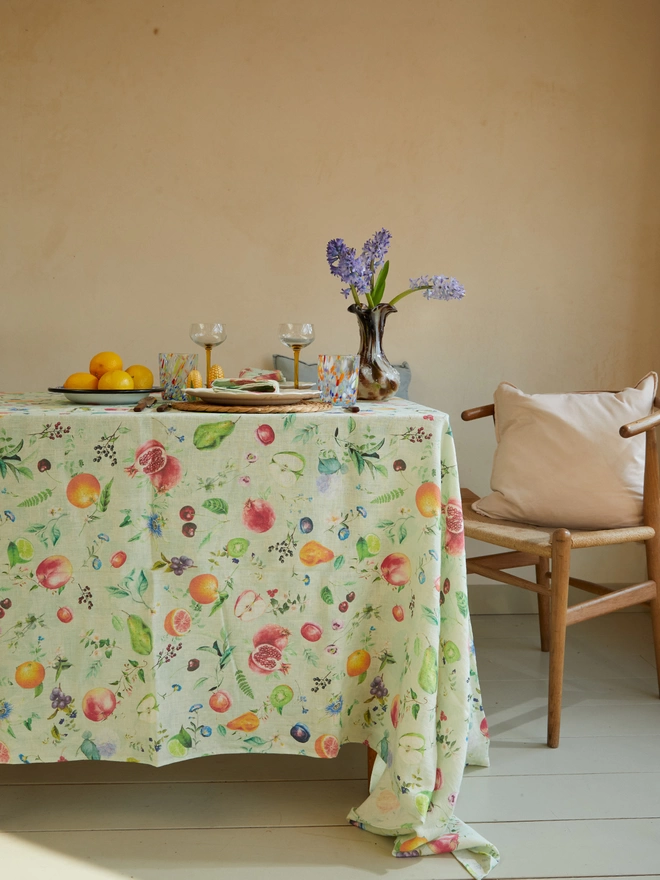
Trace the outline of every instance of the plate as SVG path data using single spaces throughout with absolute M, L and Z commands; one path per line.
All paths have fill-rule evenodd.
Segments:
M 316 389 L 318 383 L 314 382 L 299 382 L 299 390 L 310 389 Z M 280 382 L 280 389 L 294 390 L 294 384 L 291 380 L 286 382 Z
M 320 398 L 320 391 L 310 389 L 289 389 L 275 393 L 213 391 L 209 389 L 186 389 L 186 394 L 193 403 L 196 398 L 208 403 L 214 403 L 221 406 L 244 405 L 273 405 L 298 403 L 304 400 Z
M 49 387 L 48 392 L 63 394 L 71 403 L 84 405 L 97 404 L 109 406 L 124 405 L 128 406 L 134 405 L 145 396 L 159 393 L 163 390 L 162 386 L 149 389 L 129 390 L 77 390 L 60 387 Z

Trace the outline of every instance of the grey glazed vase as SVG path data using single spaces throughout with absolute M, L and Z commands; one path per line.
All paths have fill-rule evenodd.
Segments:
M 400 376 L 398 371 L 388 360 L 382 348 L 382 339 L 387 315 L 398 312 L 396 308 L 388 303 L 381 303 L 373 308 L 353 303 L 347 310 L 357 316 L 360 335 L 360 348 L 358 353 L 360 357 L 358 398 L 364 400 L 385 400 L 397 394 L 400 383 Z

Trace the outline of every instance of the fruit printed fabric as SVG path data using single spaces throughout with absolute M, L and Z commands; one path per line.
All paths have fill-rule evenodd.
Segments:
M 446 415 L 406 401 L 366 404 L 355 417 L 342 412 L 227 416 L 188 412 L 138 413 L 122 408 L 69 406 L 46 394 L 0 394 L 0 763 L 88 760 L 132 761 L 159 766 L 194 757 L 224 753 L 290 753 L 329 760 L 345 742 L 367 742 L 378 753 L 370 795 L 349 813 L 351 823 L 394 839 L 394 854 L 400 857 L 452 852 L 475 878 L 485 876 L 499 858 L 495 848 L 453 815 L 465 764 L 488 765 L 488 728 L 482 707 L 468 611 L 459 484 L 452 436 Z

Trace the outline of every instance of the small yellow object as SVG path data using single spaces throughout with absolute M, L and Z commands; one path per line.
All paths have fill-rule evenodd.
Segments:
M 103 374 L 99 380 L 98 387 L 99 390 L 130 390 L 134 389 L 134 383 L 133 379 L 128 373 L 121 370 L 115 370 Z
M 192 370 L 188 375 L 186 382 L 186 387 L 191 388 L 202 388 L 204 385 L 202 375 L 199 370 Z
M 98 385 L 98 378 L 90 373 L 79 372 L 70 375 L 66 380 L 63 387 L 70 389 L 87 390 L 96 390 Z
M 135 389 L 142 389 L 144 390 L 152 388 L 154 383 L 154 377 L 152 372 L 147 366 L 137 364 L 127 367 L 125 371 L 133 378 Z
M 209 383 L 211 383 L 215 380 L 224 378 L 224 372 L 220 365 L 215 364 L 211 366 L 210 370 L 209 379 Z
M 89 372 L 99 378 L 106 372 L 115 371 L 122 371 L 123 365 L 121 356 L 114 352 L 102 352 L 97 354 L 91 359 Z

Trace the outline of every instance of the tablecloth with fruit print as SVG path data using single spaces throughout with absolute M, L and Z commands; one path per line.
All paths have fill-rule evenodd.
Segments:
M 452 852 L 475 878 L 484 876 L 497 861 L 497 849 L 453 815 L 465 764 L 488 764 L 488 730 L 482 707 L 467 602 L 462 514 L 454 446 L 447 415 L 407 401 L 360 404 L 360 413 L 216 414 L 72 405 L 54 394 L 0 394 L 0 763 L 87 760 L 137 761 L 159 766 L 194 757 L 220 753 L 289 753 L 332 759 L 343 742 L 365 742 L 378 752 L 368 800 L 351 810 L 348 821 L 374 832 L 395 837 L 394 854 L 401 857 Z

